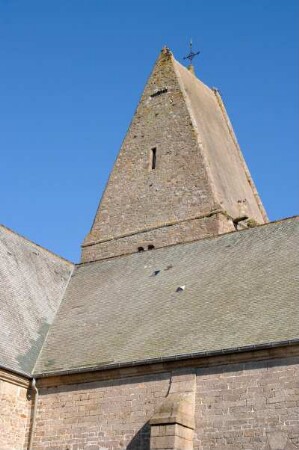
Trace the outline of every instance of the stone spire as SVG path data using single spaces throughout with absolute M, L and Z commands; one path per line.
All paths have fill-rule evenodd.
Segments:
M 169 49 L 164 46 L 149 78 L 111 174 L 90 231 L 82 246 L 82 263 L 194 240 L 235 230 L 238 223 L 265 223 L 267 217 L 241 153 L 218 91 L 207 87 L 190 72 L 175 60 Z

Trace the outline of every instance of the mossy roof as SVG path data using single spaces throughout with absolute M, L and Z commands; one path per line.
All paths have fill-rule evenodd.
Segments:
M 73 264 L 59 257 L 10 230 L 4 226 L 0 226 L 0 365 L 5 368 L 27 374 L 31 373 L 49 328 L 56 313 L 73 269 Z
M 295 339 L 299 337 L 299 320 L 298 263 L 297 249 L 298 239 L 298 218 L 293 218 L 250 229 L 192 242 L 77 266 L 73 274 L 57 314 L 48 334 L 35 368 L 36 374 L 75 370 L 156 359 L 258 345 Z

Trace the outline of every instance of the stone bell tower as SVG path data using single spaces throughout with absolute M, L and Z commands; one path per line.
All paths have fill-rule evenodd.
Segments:
M 82 245 L 82 262 L 88 262 L 194 240 L 235 230 L 241 226 L 265 223 L 268 219 L 240 150 L 218 90 L 208 88 L 190 71 L 175 60 L 169 49 L 163 48 L 147 83 L 111 174 L 91 228 Z

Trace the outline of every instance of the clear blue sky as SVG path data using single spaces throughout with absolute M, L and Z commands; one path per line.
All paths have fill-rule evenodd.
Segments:
M 51 250 L 74 261 L 79 259 L 80 245 L 92 222 L 100 197 L 147 78 L 162 46 L 166 43 L 180 62 L 187 51 L 189 38 L 193 38 L 194 47 L 202 51 L 195 63 L 197 74 L 207 84 L 220 89 L 245 157 L 271 220 L 275 220 L 296 214 L 298 191 L 298 97 L 299 51 L 298 0 L 75 0 L 0 0 L 0 138 L 1 160 L 0 195 L 0 222 Z

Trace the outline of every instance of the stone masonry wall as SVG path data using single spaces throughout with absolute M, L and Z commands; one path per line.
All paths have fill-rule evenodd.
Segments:
M 197 369 L 197 390 L 195 408 L 195 426 L 194 450 L 286 450 L 299 448 L 299 359 L 292 358 L 287 360 L 257 362 L 214 367 L 206 369 Z M 108 382 L 96 382 L 83 384 L 40 389 L 40 393 L 34 449 L 69 450 L 149 450 L 150 442 L 149 438 L 150 428 L 148 421 L 162 404 L 170 391 L 170 372 L 160 375 L 145 376 Z M 181 389 L 184 382 L 182 377 Z
M 207 216 L 212 212 L 220 209 L 235 218 L 244 216 L 254 218 L 259 223 L 266 221 L 266 215 L 261 215 L 262 206 L 238 147 L 219 95 L 199 81 L 187 70 L 176 62 L 168 49 L 163 49 L 148 80 L 110 176 L 91 228 L 82 245 L 82 262 L 94 260 L 137 251 L 136 242 L 144 238 L 146 242 L 155 241 L 157 246 L 199 239 L 207 235 L 205 227 L 200 227 L 178 225 L 177 227 L 165 228 L 165 224 L 187 222 L 194 217 Z M 145 236 L 135 236 L 146 231 L 150 232 Z M 156 229 L 162 227 L 160 235 Z
M 31 405 L 31 401 L 27 399 L 27 389 L 23 387 L 18 386 L 7 381 L 0 380 L 0 450 L 20 450 L 27 449 L 27 445 L 30 417 Z
M 154 413 L 154 409 L 165 399 L 169 388 L 169 374 L 126 379 L 121 381 L 88 383 L 79 385 L 44 389 L 40 392 L 35 439 L 33 449 L 38 450 L 42 449 L 61 450 L 99 450 L 110 449 L 148 450 L 150 437 L 147 422 Z
M 196 427 L 196 435 L 194 449 L 199 450 L 210 450 L 214 449 L 229 450 L 291 450 L 299 447 L 299 357 L 286 360 L 248 363 L 232 365 L 228 367 L 224 366 L 212 369 L 201 369 L 197 370 Z M 277 445 L 279 440 L 282 442 L 281 446 Z M 275 440 L 275 446 L 271 446 Z
M 141 247 L 145 250 L 149 250 L 149 246 L 154 246 L 154 248 L 158 248 L 183 242 L 187 242 L 195 239 L 209 237 L 236 230 L 231 220 L 221 214 L 217 214 L 212 216 L 186 221 L 168 226 L 160 227 L 150 231 L 142 232 L 120 238 L 107 241 L 85 247 L 82 253 L 82 258 L 81 262 L 89 262 L 125 254 L 134 253 Z
M 111 174 L 90 232 L 86 238 L 82 247 L 83 259 L 85 251 L 89 251 L 83 245 L 121 235 L 127 235 L 142 229 L 147 230 L 159 224 L 183 220 L 210 212 L 217 207 L 208 173 L 184 97 L 175 72 L 172 55 L 162 52 L 149 79 Z M 152 169 L 152 148 L 156 148 L 156 168 Z

